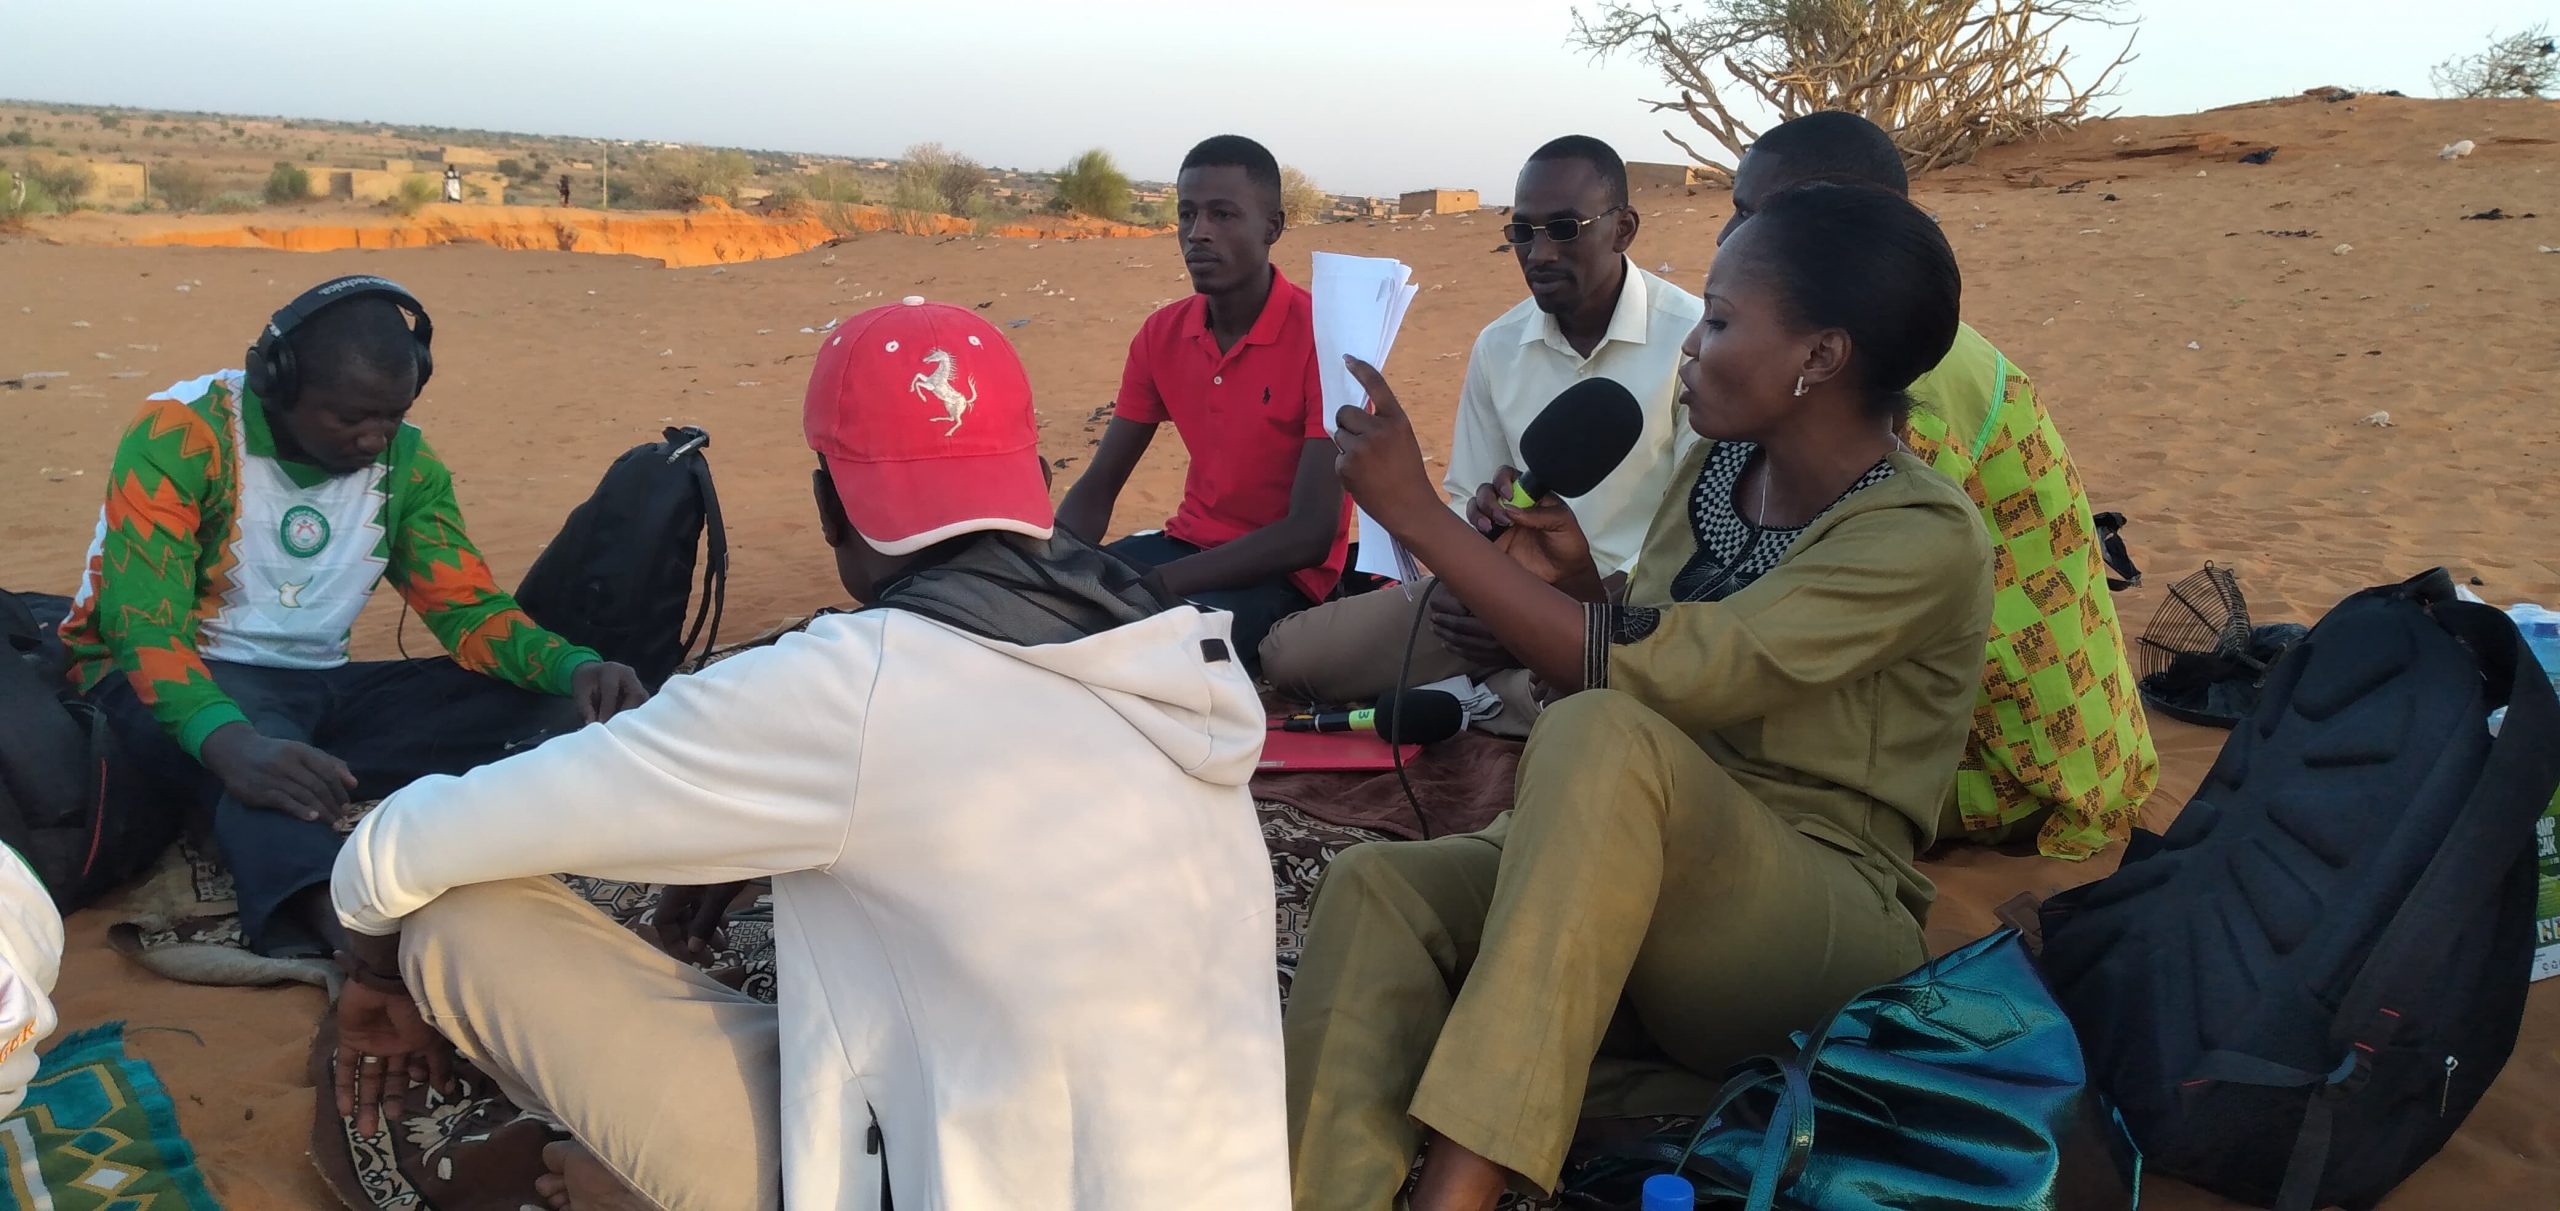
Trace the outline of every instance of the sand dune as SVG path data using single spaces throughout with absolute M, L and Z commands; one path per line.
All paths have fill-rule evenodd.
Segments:
M 2099 122 L 2065 139 L 2010 148 L 1919 183 L 1963 260 L 1969 319 L 2037 378 L 2100 508 L 2121 510 L 2151 584 L 2118 600 L 2131 628 L 2150 618 L 2162 586 L 2209 560 L 2233 566 L 2261 619 L 2310 621 L 2345 593 L 2443 563 L 2492 600 L 2560 603 L 2560 433 L 2549 408 L 2560 357 L 2550 318 L 2559 280 L 2560 178 L 2560 107 L 2528 102 L 2456 103 L 2366 98 L 2334 103 L 2299 98 L 2190 116 Z M 475 247 L 289 255 L 260 250 L 56 246 L 39 236 L 0 243 L 0 379 L 62 371 L 0 391 L 12 438 L 0 446 L 0 586 L 68 591 L 95 522 L 108 450 L 141 394 L 238 359 L 266 311 L 322 276 L 361 269 L 402 279 L 436 311 L 438 372 L 415 417 L 454 466 L 473 532 L 503 578 L 518 576 L 615 453 L 673 421 L 706 425 L 736 552 L 730 626 L 741 635 L 836 600 L 810 519 L 797 404 L 815 338 L 799 330 L 908 293 L 980 307 L 1019 343 L 1040 396 L 1046 443 L 1066 485 L 1082 468 L 1139 320 L 1188 288 L 1172 240 L 1019 241 L 864 236 L 827 250 L 721 268 L 667 269 L 627 258 Z M 116 1016 L 200 1033 L 143 1035 L 227 1204 L 247 1208 L 323 1205 L 302 1151 L 311 1103 L 301 1068 L 316 992 L 194 990 L 151 981 L 102 948 L 100 921 L 76 919 L 61 992 L 66 1029 Z M 1441 449 L 1471 337 L 1523 290 L 1491 214 L 1293 230 L 1281 247 L 1283 270 L 1301 277 L 1315 249 L 1402 257 L 1423 285 L 1388 373 Z M 2389 1206 L 2551 1205 L 2560 1165 L 2560 983 L 2536 992 L 2524 1043 L 2482 1112 Z M 1946 893 L 1931 933 L 1944 946 L 1991 927 L 1990 906 L 2017 886 L 2076 881 L 2102 872 L 1969 852 L 1938 867 Z M 1639 263 L 1694 285 L 1730 208 L 1719 191 L 1640 194 Z M 2162 722 L 2163 786 L 2147 815 L 2165 821 L 2200 779 L 2221 737 Z M 1181 465 L 1165 442 L 1124 495 L 1117 529 L 1157 525 L 1177 499 Z M 395 652 L 387 599 L 358 628 L 361 655 Z M 2162 1182 L 2148 1206 L 2223 1205 Z M 2437 149 L 2460 138 L 2478 144 L 2468 159 L 2438 160 Z M 2492 208 L 2538 218 L 2466 221 Z M 2273 145 L 2269 164 L 2237 158 Z M 413 625 L 410 652 L 433 646 Z

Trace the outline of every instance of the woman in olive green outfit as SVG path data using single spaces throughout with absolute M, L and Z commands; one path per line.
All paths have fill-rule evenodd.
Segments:
M 1411 1205 L 1421 1211 L 1485 1211 L 1509 1181 L 1551 1188 L 1578 1116 L 1696 1110 L 1721 1068 L 1814 1022 L 1860 988 L 1904 973 L 1925 958 L 1920 924 L 1933 890 L 1911 863 L 1930 842 L 1966 735 L 1992 606 L 1988 541 L 1970 500 L 1897 442 L 1907 385 L 1946 354 L 1956 333 L 1960 277 L 1938 228 L 1904 199 L 1866 188 L 1812 184 L 1777 195 L 1722 248 L 1706 285 L 1707 315 L 1688 341 L 1682 396 L 1702 443 L 1657 517 L 1625 605 L 1608 603 L 1570 508 L 1554 501 L 1514 512 L 1500 541 L 1488 543 L 1438 501 L 1401 408 L 1373 369 L 1354 363 L 1376 410 L 1341 415 L 1344 483 L 1562 700 L 1540 719 L 1520 768 L 1514 809 L 1480 835 L 1354 847 L 1337 861 L 1319 894 L 1286 1021 L 1296 1205 L 1309 1211 L 1366 1211 L 1391 1205 L 1418 1150 L 1426 1159 Z

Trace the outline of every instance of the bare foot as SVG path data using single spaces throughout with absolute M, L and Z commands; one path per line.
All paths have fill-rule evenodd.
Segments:
M 656 1204 L 631 1187 L 581 1143 L 571 1139 L 547 1144 L 542 1155 L 549 1172 L 537 1180 L 536 1189 L 555 1211 L 657 1211 Z

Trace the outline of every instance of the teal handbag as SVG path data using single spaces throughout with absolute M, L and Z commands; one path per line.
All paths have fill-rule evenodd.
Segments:
M 2089 1083 L 2075 1030 L 2047 990 L 2016 930 L 2002 930 L 1855 997 L 1788 1055 L 1760 1056 L 1738 1066 L 1695 1131 L 1662 1131 L 1626 1151 L 1567 1172 L 1564 1206 L 1633 1209 L 1644 1175 L 1677 1170 L 1697 1184 L 1703 1200 L 1738 1200 L 1753 1211 L 2131 1211 L 2138 1198 L 2139 1156 L 2112 1109 Z

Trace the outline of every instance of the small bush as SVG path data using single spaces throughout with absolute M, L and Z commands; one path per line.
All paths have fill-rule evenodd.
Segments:
M 1329 198 L 1304 172 L 1292 166 L 1283 166 L 1281 174 L 1281 190 L 1283 207 L 1287 222 L 1292 225 L 1312 223 L 1321 220 L 1330 206 Z
M 795 182 L 786 181 L 775 185 L 764 202 L 764 207 L 767 211 L 779 214 L 796 214 L 809 211 L 813 205 L 809 191 Z
M 310 192 L 310 179 L 307 171 L 287 161 L 277 161 L 274 166 L 264 188 L 265 201 L 275 204 L 288 204 L 306 199 Z
M 244 191 L 228 191 L 217 195 L 208 202 L 207 209 L 214 213 L 227 214 L 237 214 L 254 212 L 262 208 L 264 201 L 261 196 Z
M 120 128 L 123 124 L 123 117 L 113 114 L 99 115 L 98 122 L 99 128 L 111 130 Z
M 58 204 L 58 208 L 66 209 L 78 198 L 89 191 L 94 182 L 94 173 L 85 165 L 65 160 L 57 160 L 45 165 L 29 160 L 23 170 L 30 182 Z
M 1106 150 L 1094 149 L 1083 153 L 1057 175 L 1056 200 L 1064 204 L 1065 209 L 1101 219 L 1116 221 L 1127 218 L 1130 206 L 1130 182 Z
M 839 176 L 829 170 L 809 177 L 807 188 L 812 199 L 821 202 L 839 204 L 860 204 L 867 200 L 865 192 L 858 178 Z
M 523 179 L 527 174 L 526 169 L 522 161 L 512 158 L 505 158 L 498 161 L 496 169 L 499 173 L 511 179 Z
M 12 146 L 27 146 L 33 143 L 33 137 L 29 132 L 23 129 L 11 129 L 5 136 L 5 142 Z
M 217 191 L 211 173 L 202 166 L 187 162 L 172 162 L 151 172 L 152 183 L 159 196 L 174 210 L 197 210 L 204 206 Z
M 394 213 L 404 217 L 413 216 L 424 206 L 436 201 L 441 195 L 441 182 L 424 174 L 411 174 L 402 179 L 396 192 L 388 203 Z
M 971 158 L 951 151 L 934 142 L 908 147 L 899 169 L 898 190 L 903 195 L 918 199 L 928 191 L 934 200 L 922 209 L 964 217 L 969 214 L 973 200 L 984 192 L 988 182 L 988 175 L 983 165 Z

